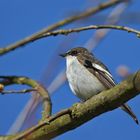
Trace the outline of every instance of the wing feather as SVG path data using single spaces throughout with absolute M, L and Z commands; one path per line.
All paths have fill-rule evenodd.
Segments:
M 97 77 L 100 81 L 101 82 L 105 85 L 107 89 L 108 89 L 116 85 L 114 81 L 112 76 L 109 71 L 103 68 L 99 65 L 94 63 L 92 63 L 93 69 L 97 70 L 96 71 L 96 75 Z
M 98 60 L 93 58 L 93 56 L 89 56 L 91 57 L 86 57 L 87 59 L 84 58 L 78 61 L 81 62 L 83 65 L 84 63 L 84 65 L 89 71 L 90 72 L 95 75 L 106 88 L 107 89 L 109 89 L 115 86 L 116 84 L 113 79 L 113 78 L 111 74 L 107 68 L 103 63 Z M 123 110 L 130 115 L 137 124 L 138 124 L 138 120 L 136 116 L 132 111 L 130 107 L 126 104 L 123 104 L 121 107 L 122 111 Z

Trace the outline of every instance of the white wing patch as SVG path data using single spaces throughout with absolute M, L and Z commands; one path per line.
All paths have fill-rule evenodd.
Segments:
M 92 63 L 92 66 L 97 69 L 105 73 L 106 76 L 115 84 L 115 83 L 112 76 L 107 70 L 103 68 L 99 65 L 94 63 Z

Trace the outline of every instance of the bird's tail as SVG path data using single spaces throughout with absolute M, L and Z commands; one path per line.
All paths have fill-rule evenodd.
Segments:
M 132 111 L 130 107 L 126 104 L 123 104 L 120 108 L 131 116 L 136 123 L 137 124 L 139 124 L 139 122 L 136 116 Z

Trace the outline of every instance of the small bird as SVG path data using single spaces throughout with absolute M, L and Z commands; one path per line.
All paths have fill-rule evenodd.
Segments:
M 85 101 L 104 90 L 110 89 L 116 85 L 111 74 L 108 69 L 102 62 L 95 58 L 95 56 L 85 48 L 81 47 L 76 47 L 78 48 L 74 48 L 63 54 L 61 54 L 59 55 L 66 58 L 66 74 L 69 84 L 70 87 L 73 93 L 83 101 Z M 133 113 L 131 109 L 127 104 L 123 104 L 120 108 L 130 115 L 137 124 L 139 123 L 137 118 L 135 114 Z

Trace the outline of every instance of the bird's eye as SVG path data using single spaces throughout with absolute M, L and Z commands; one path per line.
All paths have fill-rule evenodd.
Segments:
M 77 51 L 73 51 L 72 50 L 71 55 L 76 55 L 77 53 Z

